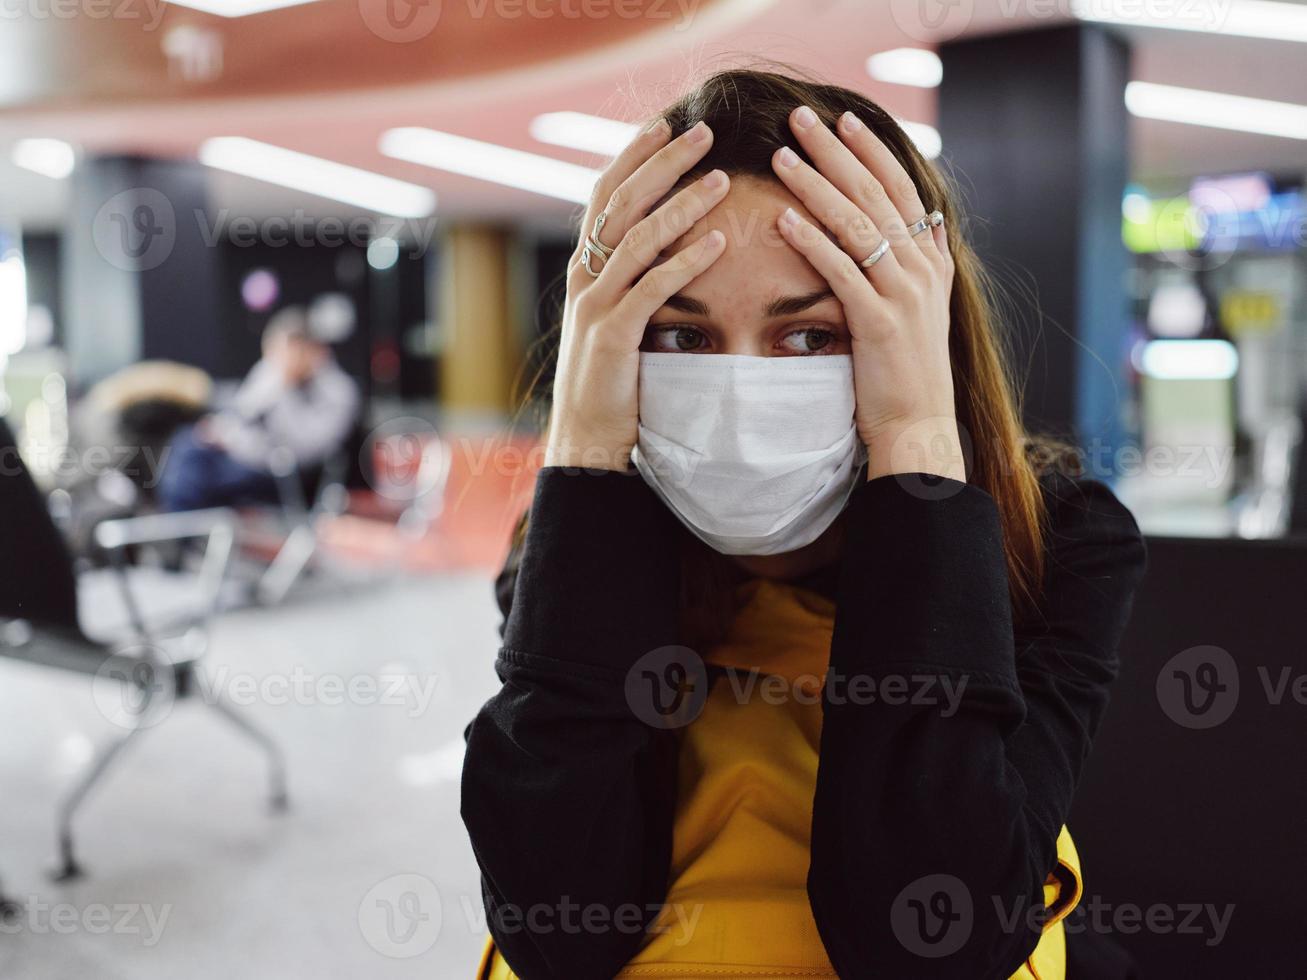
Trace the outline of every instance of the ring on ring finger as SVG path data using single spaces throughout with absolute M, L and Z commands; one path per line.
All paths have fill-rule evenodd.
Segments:
M 869 269 L 882 259 L 890 251 L 890 244 L 888 238 L 882 238 L 877 247 L 865 258 L 858 263 L 861 268 L 865 269 Z
M 937 227 L 943 223 L 943 214 L 938 210 L 934 210 L 927 214 L 907 228 L 910 236 L 914 237 L 929 228 Z

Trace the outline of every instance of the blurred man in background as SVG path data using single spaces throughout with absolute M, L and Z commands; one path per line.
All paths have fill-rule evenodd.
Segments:
M 158 487 L 158 502 L 163 509 L 173 511 L 277 501 L 274 465 L 283 461 L 301 472 L 318 466 L 345 444 L 356 418 L 359 402 L 358 386 L 338 366 L 328 346 L 312 335 L 306 311 L 301 307 L 287 307 L 274 316 L 263 331 L 263 356 L 246 378 L 229 407 L 177 432 Z

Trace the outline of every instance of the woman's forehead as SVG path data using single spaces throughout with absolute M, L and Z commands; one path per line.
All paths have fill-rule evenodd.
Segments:
M 780 234 L 776 221 L 786 207 L 792 207 L 802 216 L 812 219 L 797 198 L 778 181 L 751 177 L 734 177 L 727 197 L 663 253 L 667 258 L 712 230 L 719 230 L 727 237 L 725 250 L 715 263 L 683 291 L 716 306 L 706 293 L 722 298 L 746 290 L 749 302 L 764 304 L 780 296 L 806 293 L 825 287 L 825 281 L 812 267 Z

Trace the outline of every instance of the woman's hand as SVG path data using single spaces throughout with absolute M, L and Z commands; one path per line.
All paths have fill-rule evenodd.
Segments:
M 712 144 L 712 132 L 702 122 L 670 142 L 668 125 L 662 119 L 623 150 L 599 179 L 582 224 L 580 243 L 571 259 L 545 464 L 600 469 L 625 470 L 638 436 L 638 353 L 649 319 L 668 300 L 720 257 L 726 240 L 720 231 L 709 232 L 658 265 L 657 257 L 725 197 L 730 180 L 718 169 L 683 189 L 651 214 L 647 214 L 706 153 Z M 588 274 L 581 259 L 586 239 L 601 211 L 607 215 L 599 239 L 614 252 L 606 260 L 594 254 L 591 264 L 598 278 Z
M 777 221 L 781 234 L 824 277 L 843 306 L 852 341 L 856 395 L 856 424 L 869 453 L 868 480 L 891 473 L 925 472 L 964 481 L 966 477 L 954 406 L 954 394 L 948 347 L 949 304 L 954 268 L 943 225 L 910 236 L 908 227 L 926 214 L 913 182 L 887 147 L 851 112 L 840 118 L 837 137 L 808 107 L 798 107 L 790 116 L 791 129 L 817 169 L 805 163 L 789 147 L 778 150 L 771 161 L 778 177 L 835 239 L 789 208 Z M 868 269 L 859 265 L 885 240 L 891 249 Z

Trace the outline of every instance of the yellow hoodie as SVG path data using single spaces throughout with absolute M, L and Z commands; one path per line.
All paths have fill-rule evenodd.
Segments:
M 834 623 L 834 602 L 821 595 L 793 585 L 758 579 L 741 586 L 739 610 L 727 639 L 705 658 L 710 665 L 735 669 L 713 684 L 701 715 L 682 731 L 671 876 L 664 909 L 645 946 L 617 976 L 693 980 L 788 980 L 836 977 L 819 935 L 807 895 L 813 798 L 817 777 L 822 716 L 820 695 L 827 666 Z M 1036 949 L 1013 977 L 1022 980 L 1064 980 L 1065 940 L 1062 919 L 1076 907 L 1082 890 L 1079 859 L 1065 827 L 1056 842 L 1060 874 L 1050 874 L 1043 890 L 1049 916 Z M 483 957 L 478 980 L 518 980 L 491 944 Z

